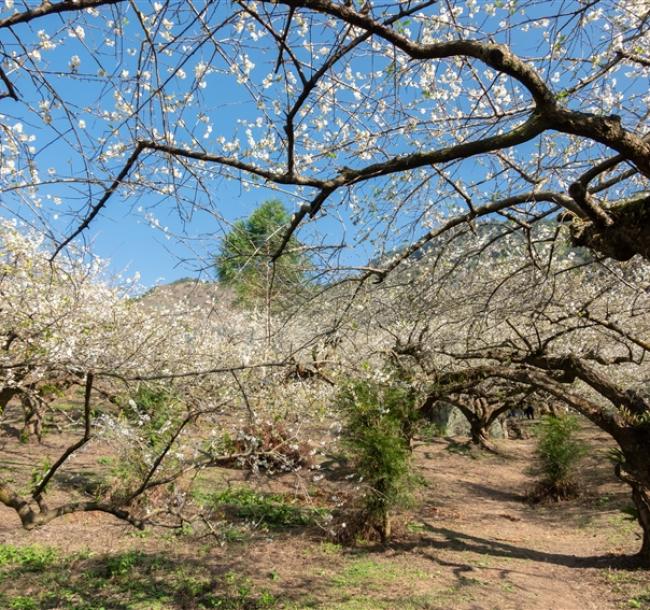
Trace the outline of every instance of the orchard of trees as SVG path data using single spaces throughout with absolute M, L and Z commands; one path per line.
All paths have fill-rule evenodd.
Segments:
M 578 421 L 606 436 L 612 479 L 627 485 L 640 533 L 639 559 L 650 563 L 650 139 L 647 126 L 650 97 L 650 3 L 645 0 L 340 2 L 329 0 L 203 2 L 102 0 L 6 1 L 0 12 L 0 291 L 0 412 L 5 424 L 17 416 L 25 456 L 50 435 L 67 434 L 66 449 L 36 467 L 29 482 L 1 465 L 0 500 L 31 531 L 70 513 L 103 512 L 138 528 L 202 523 L 214 534 L 216 525 L 194 503 L 194 482 L 212 468 L 239 468 L 258 476 L 313 470 L 337 450 L 346 451 L 359 487 L 321 525 L 324 535 L 347 543 L 369 535 L 390 542 L 394 516 L 412 500 L 417 478 L 412 448 L 444 408 L 455 407 L 467 421 L 470 444 L 498 453 L 491 428 L 528 408 L 552 412 L 566 424 L 549 423 L 540 459 L 548 459 Z M 125 209 L 168 239 L 191 270 L 207 274 L 199 294 L 145 288 L 98 256 L 93 236 L 99 223 Z M 74 483 L 63 497 L 60 486 L 69 463 L 98 446 L 112 465 L 91 487 Z M 587 485 L 588 473 L 571 469 L 569 458 L 537 491 L 560 500 Z

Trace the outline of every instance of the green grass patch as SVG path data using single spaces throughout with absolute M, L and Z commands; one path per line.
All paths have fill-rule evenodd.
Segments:
M 43 570 L 54 563 L 57 559 L 57 554 L 55 550 L 50 548 L 36 545 L 20 547 L 6 544 L 0 544 L 0 567 L 11 565 L 19 567 L 22 571 L 31 572 L 38 572 Z
M 394 582 L 398 577 L 397 567 L 367 558 L 360 558 L 352 561 L 345 566 L 343 570 L 332 579 L 332 583 L 339 587 L 346 587 L 365 586 L 370 587 L 382 583 Z
M 246 576 L 233 572 L 215 575 L 209 565 L 181 558 L 135 550 L 99 556 L 80 553 L 65 555 L 44 547 L 0 545 L 0 571 L 3 581 L 3 592 L 0 596 L 0 607 L 10 610 L 175 610 L 180 608 L 234 610 L 272 610 L 282 605 L 273 593 L 256 585 Z
M 628 606 L 631 608 L 637 608 L 646 610 L 650 608 L 650 589 L 646 588 L 645 590 L 639 592 L 632 597 L 628 601 Z
M 39 610 L 38 602 L 34 598 L 30 596 L 15 596 L 9 603 L 9 608 L 12 610 Z
M 246 487 L 238 487 L 211 494 L 207 494 L 204 498 L 204 503 L 216 510 L 223 511 L 224 516 L 248 521 L 255 525 L 264 525 L 270 528 L 279 529 L 313 525 L 327 518 L 329 514 L 328 509 L 322 508 L 304 507 L 280 494 L 266 493 L 257 492 Z

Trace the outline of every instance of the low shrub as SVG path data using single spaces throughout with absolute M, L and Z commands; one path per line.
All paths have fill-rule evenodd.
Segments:
M 354 518 L 345 520 L 345 529 L 339 530 L 339 539 L 350 542 L 359 535 L 368 535 L 373 529 L 384 543 L 390 538 L 392 530 L 391 515 L 394 510 L 411 504 L 413 491 L 417 480 L 412 471 L 410 442 L 415 420 L 415 395 L 406 384 L 383 384 L 367 381 L 355 381 L 346 385 L 339 394 L 337 402 L 345 423 L 342 433 L 342 442 L 349 453 L 364 491 Z
M 536 460 L 536 471 L 541 479 L 531 494 L 532 501 L 541 501 L 546 499 L 558 501 L 576 496 L 579 490 L 577 475 L 579 465 L 586 452 L 586 445 L 578 440 L 575 435 L 580 426 L 576 417 L 567 415 L 562 417 L 550 416 L 545 416 L 535 431 L 537 438 Z

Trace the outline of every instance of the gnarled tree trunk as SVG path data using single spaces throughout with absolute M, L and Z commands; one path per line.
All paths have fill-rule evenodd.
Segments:
M 648 490 L 644 489 L 639 486 L 633 486 L 632 492 L 632 496 L 637 512 L 637 517 L 643 531 L 642 545 L 638 554 L 645 564 L 650 565 L 650 499 L 648 496 Z
M 11 387 L 5 387 L 0 390 L 0 415 L 3 413 L 6 407 L 9 402 L 19 391 L 17 388 Z
M 472 418 L 470 421 L 468 417 L 470 425 L 470 437 L 473 444 L 490 451 L 494 451 L 494 448 L 489 440 L 489 431 L 490 423 L 480 418 Z
M 629 426 L 623 429 L 615 436 L 620 447 L 624 460 L 616 466 L 616 476 L 631 487 L 632 497 L 637 514 L 637 519 L 642 530 L 642 544 L 638 555 L 645 565 L 650 565 L 650 431 L 645 424 L 633 426 Z

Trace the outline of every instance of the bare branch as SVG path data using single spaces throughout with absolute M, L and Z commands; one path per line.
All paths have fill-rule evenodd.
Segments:
M 50 263 L 54 260 L 58 254 L 89 226 L 92 221 L 102 209 L 130 171 L 132 167 L 136 162 L 144 147 L 142 143 L 138 143 L 135 149 L 116 178 L 101 198 L 98 203 L 92 206 L 90 213 L 85 217 L 83 221 L 74 232 L 60 243 L 55 249 L 50 258 Z
M 3 94 L 0 94 L 0 99 L 7 97 L 9 97 L 18 102 L 19 98 L 15 88 L 13 84 L 0 65 L 0 78 L 6 87 L 7 88 L 7 92 Z
M 0 21 L 0 29 L 7 28 L 22 23 L 26 23 L 38 18 L 54 14 L 59 14 L 67 12 L 80 12 L 85 9 L 119 4 L 127 0 L 65 0 L 55 3 L 45 1 L 40 5 L 31 9 L 21 12 L 16 12 L 11 16 Z
M 40 498 L 45 491 L 49 482 L 58 470 L 71 455 L 86 444 L 90 440 L 91 434 L 91 412 L 90 405 L 91 395 L 94 377 L 92 373 L 88 372 L 86 378 L 84 404 L 84 435 L 79 441 L 68 447 L 58 459 L 50 468 L 32 492 L 32 496 L 36 499 Z

